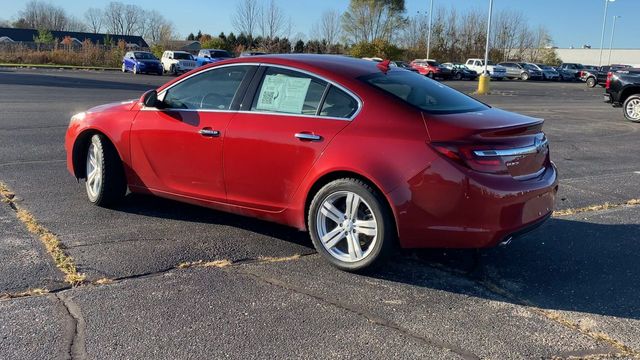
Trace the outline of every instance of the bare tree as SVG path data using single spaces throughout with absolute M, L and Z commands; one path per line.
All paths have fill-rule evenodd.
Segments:
M 103 23 L 108 33 L 112 34 L 131 35 L 138 35 L 142 36 L 146 31 L 147 21 L 145 21 L 145 12 L 140 6 L 129 4 L 124 4 L 120 2 L 110 2 L 103 11 Z
M 100 33 L 102 27 L 103 21 L 103 13 L 101 9 L 97 8 L 90 8 L 84 13 L 84 17 L 87 25 L 90 32 L 96 33 Z
M 323 13 L 319 21 L 315 24 L 314 24 L 312 32 L 314 33 L 314 37 L 325 40 L 329 48 L 338 43 L 340 39 L 342 31 L 342 26 L 339 12 L 335 10 L 328 10 Z
M 269 5 L 260 12 L 260 19 L 259 24 L 261 33 L 263 37 L 271 39 L 282 36 L 286 30 L 287 24 L 287 20 L 281 8 L 276 4 L 275 0 L 270 0 Z
M 252 37 L 257 28 L 260 18 L 260 8 L 256 0 L 241 0 L 238 4 L 234 15 L 232 19 L 232 24 L 238 33 L 244 33 Z
M 166 19 L 157 11 L 153 10 L 154 11 L 147 12 L 145 17 L 146 19 L 145 33 L 143 35 L 150 43 L 155 44 L 165 44 L 169 40 L 171 40 L 174 36 L 174 28 L 172 23 Z
M 67 30 L 68 18 L 63 8 L 37 0 L 30 0 L 25 6 L 24 10 L 20 11 L 19 15 L 21 18 L 21 24 L 29 28 L 37 29 L 58 30 Z
M 67 19 L 66 31 L 84 32 L 88 32 L 88 25 L 78 18 L 72 16 Z
M 351 0 L 348 8 L 342 17 L 342 26 L 345 33 L 352 42 L 357 43 L 362 41 L 371 42 L 374 40 L 379 39 L 390 41 L 396 30 L 401 28 L 404 24 L 405 20 L 403 16 L 405 9 L 404 0 Z

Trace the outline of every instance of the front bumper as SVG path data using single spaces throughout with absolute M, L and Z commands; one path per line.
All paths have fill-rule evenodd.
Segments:
M 408 187 L 401 187 L 389 193 L 388 197 L 393 207 L 397 222 L 400 243 L 403 248 L 482 248 L 495 246 L 515 235 L 520 235 L 546 220 L 553 211 L 558 187 L 557 170 L 553 164 L 549 163 L 544 173 L 534 179 L 519 181 L 507 176 L 499 176 L 474 172 L 443 160 L 437 160 L 427 169 L 408 181 Z

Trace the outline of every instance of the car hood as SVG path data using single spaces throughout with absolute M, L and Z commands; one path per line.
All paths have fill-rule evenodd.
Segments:
M 110 112 L 111 111 L 125 111 L 130 109 L 136 101 L 138 99 L 132 99 L 124 101 L 105 104 L 93 107 L 86 111 L 86 113 Z

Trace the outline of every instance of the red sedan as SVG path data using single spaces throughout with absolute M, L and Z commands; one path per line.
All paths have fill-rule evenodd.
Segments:
M 542 128 L 543 120 L 494 109 L 440 83 L 408 71 L 358 59 L 329 55 L 275 55 L 227 60 L 197 69 L 145 94 L 138 100 L 100 106 L 72 117 L 66 137 L 68 169 L 76 178 L 84 179 L 89 200 L 99 206 L 112 206 L 124 197 L 127 189 L 277 222 L 308 231 L 318 252 L 340 269 L 359 270 L 378 262 L 397 245 L 404 248 L 428 247 L 473 248 L 495 246 L 538 225 L 552 213 L 557 187 L 557 177 Z

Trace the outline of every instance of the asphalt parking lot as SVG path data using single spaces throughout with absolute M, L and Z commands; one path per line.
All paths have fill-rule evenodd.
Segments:
M 602 102 L 602 88 L 589 89 L 584 84 L 510 81 L 492 82 L 492 94 L 479 99 L 493 106 L 545 119 L 545 128 L 561 178 L 557 210 L 562 210 L 541 227 L 508 246 L 480 251 L 423 250 L 402 252 L 384 268 L 364 276 L 333 270 L 315 253 L 307 234 L 285 227 L 147 196 L 131 195 L 115 210 L 90 206 L 80 185 L 66 172 L 63 139 L 70 116 L 94 105 L 139 97 L 144 90 L 158 86 L 171 78 L 106 72 L 0 69 L 0 182 L 7 185 L 0 208 L 0 359 L 50 358 L 443 358 L 486 359 L 549 358 L 640 358 L 640 206 L 624 204 L 640 197 L 640 125 L 625 121 L 620 111 Z M 29 232 L 12 207 L 16 206 L 33 214 L 40 225 L 55 234 L 86 279 L 82 285 L 70 288 L 37 236 Z M 468 94 L 473 91 L 477 83 L 464 81 L 447 83 Z

